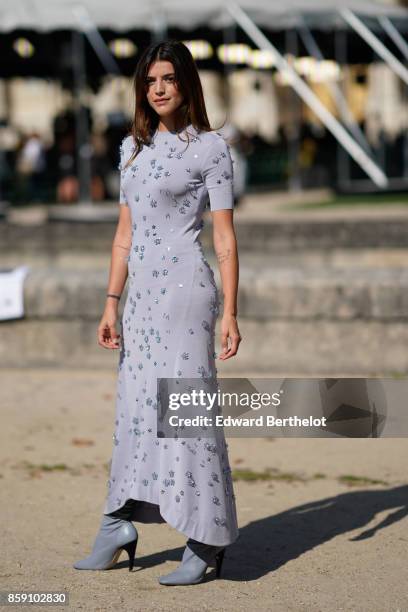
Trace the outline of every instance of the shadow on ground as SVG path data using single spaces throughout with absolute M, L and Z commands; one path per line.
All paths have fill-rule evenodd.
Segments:
M 240 536 L 236 542 L 227 548 L 222 573 L 223 580 L 242 581 L 256 580 L 265 575 L 276 570 L 290 561 L 339 535 L 356 530 L 361 529 L 359 534 L 349 539 L 351 543 L 374 537 L 377 532 L 406 517 L 408 513 L 408 486 L 404 485 L 386 490 L 365 490 L 353 491 L 298 506 L 284 512 L 252 522 L 240 529 Z M 135 571 L 139 571 L 162 563 L 167 560 L 180 561 L 184 547 L 179 547 L 171 550 L 135 559 Z M 388 515 L 374 527 L 364 529 L 374 518 L 376 514 L 388 510 Z M 115 569 L 127 568 L 127 561 L 123 561 L 116 565 Z M 211 579 L 215 572 L 208 572 L 206 580 Z

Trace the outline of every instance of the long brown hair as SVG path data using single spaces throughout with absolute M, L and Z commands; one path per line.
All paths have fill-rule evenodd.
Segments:
M 132 161 L 141 150 L 145 143 L 150 143 L 152 134 L 157 128 L 159 121 L 159 116 L 150 105 L 146 96 L 146 81 L 150 67 L 155 61 L 168 61 L 172 63 L 175 73 L 175 80 L 179 90 L 183 97 L 183 101 L 178 109 L 177 121 L 182 129 L 191 124 L 198 131 L 212 131 L 211 127 L 208 119 L 201 82 L 196 64 L 190 51 L 186 45 L 180 41 L 173 39 L 169 39 L 158 43 L 153 43 L 145 49 L 137 63 L 133 81 L 133 86 L 135 97 L 135 109 L 130 131 L 135 145 L 135 149 L 126 166 Z

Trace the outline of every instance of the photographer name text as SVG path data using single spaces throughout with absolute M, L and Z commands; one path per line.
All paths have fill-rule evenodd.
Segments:
M 323 417 L 319 418 L 311 415 L 307 417 L 290 416 L 283 418 L 279 418 L 273 415 L 260 415 L 256 417 L 236 417 L 217 415 L 214 417 L 200 415 L 189 418 L 184 418 L 177 415 L 173 415 L 168 418 L 169 425 L 178 427 L 182 426 L 187 427 L 211 427 L 215 426 L 220 427 L 226 426 L 245 427 L 317 427 L 326 426 L 327 417 Z

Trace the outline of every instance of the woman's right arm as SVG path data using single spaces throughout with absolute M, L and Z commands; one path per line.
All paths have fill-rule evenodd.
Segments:
M 120 209 L 118 222 L 112 245 L 110 266 L 107 293 L 110 294 L 121 295 L 125 286 L 128 274 L 128 262 L 127 258 L 130 252 L 132 235 L 130 207 L 124 205 L 120 205 Z M 119 344 L 120 334 L 116 334 L 116 326 L 118 311 L 119 300 L 112 297 L 107 297 L 104 312 L 98 328 L 98 341 L 99 345 L 105 348 L 119 348 Z

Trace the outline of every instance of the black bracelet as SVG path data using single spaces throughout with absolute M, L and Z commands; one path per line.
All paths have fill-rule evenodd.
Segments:
M 106 294 L 108 298 L 109 297 L 112 297 L 117 299 L 118 300 L 122 299 L 121 298 L 121 296 L 120 295 L 112 294 L 108 293 L 110 294 Z

